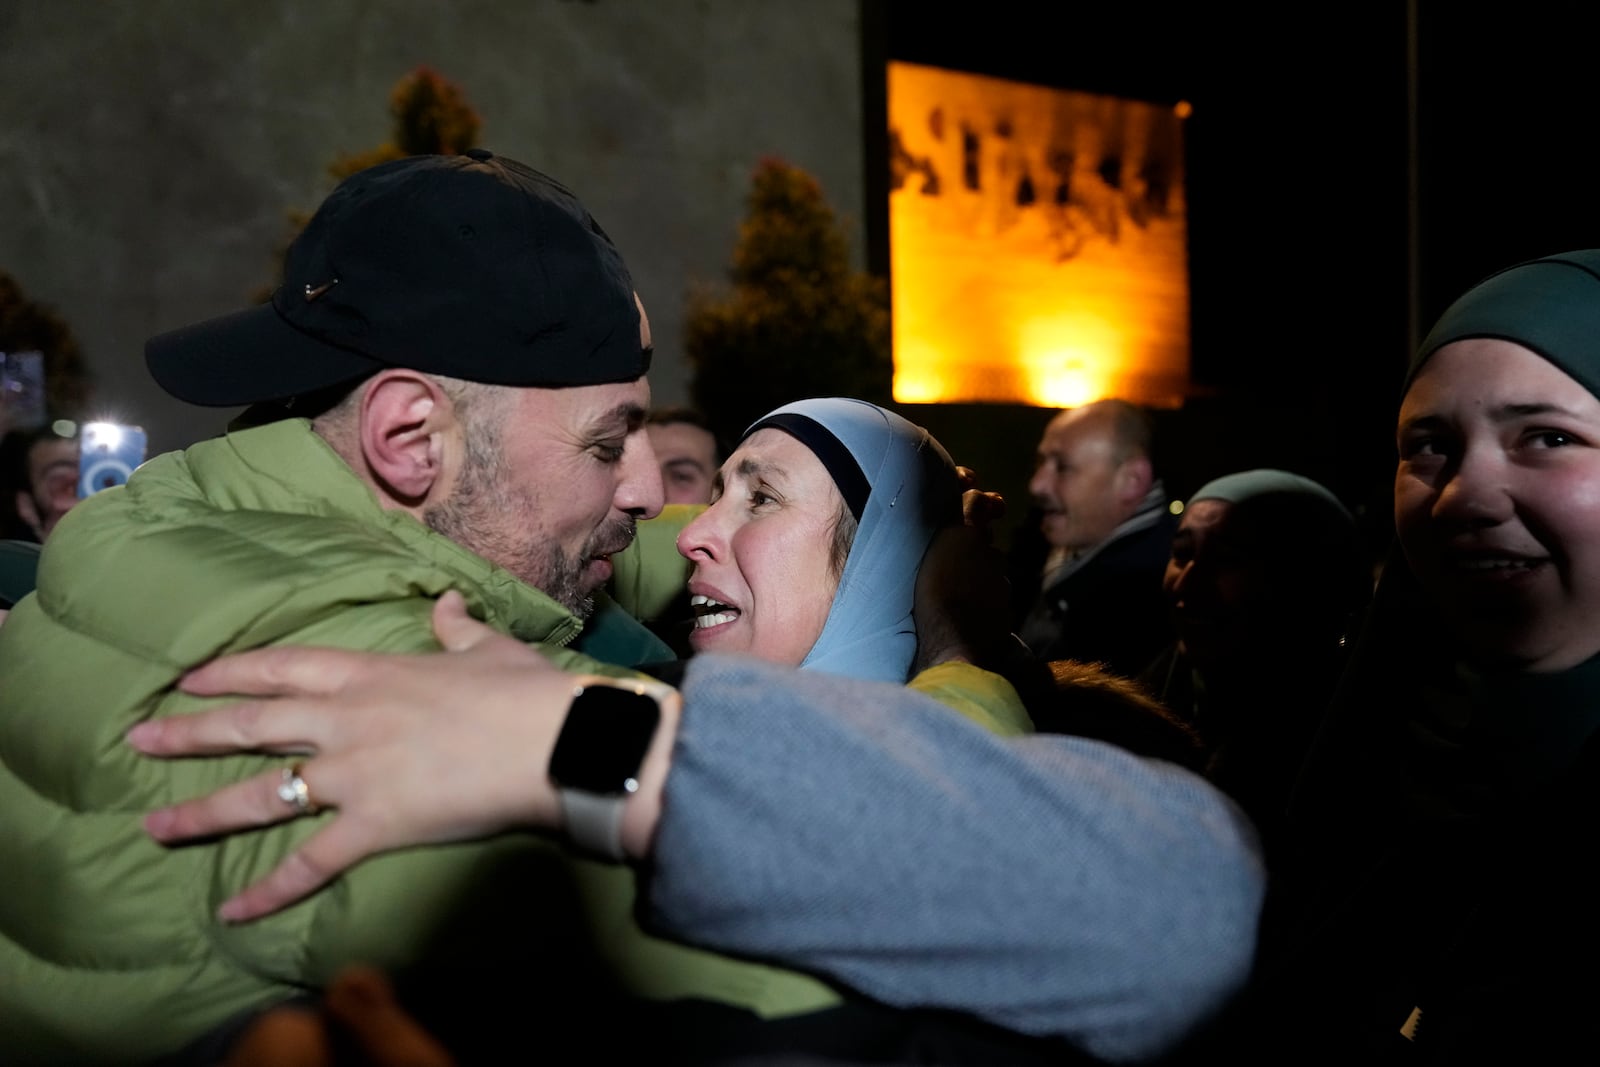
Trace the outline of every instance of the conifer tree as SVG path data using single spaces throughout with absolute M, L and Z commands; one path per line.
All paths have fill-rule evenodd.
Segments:
M 46 419 L 83 417 L 90 394 L 89 373 L 77 341 L 66 321 L 53 309 L 30 299 L 12 275 L 0 269 L 0 353 L 19 354 L 41 352 L 44 372 Z M 9 429 L 27 429 L 4 398 L 0 396 L 0 434 Z
M 476 146 L 482 123 L 481 118 L 468 102 L 460 87 L 431 68 L 421 65 L 399 80 L 390 92 L 390 108 L 393 124 L 391 139 L 373 149 L 339 157 L 329 167 L 329 172 L 337 181 L 375 164 L 412 155 L 433 154 L 453 155 Z
M 427 66 L 419 66 L 400 79 L 391 90 L 389 109 L 393 122 L 391 138 L 372 149 L 338 156 L 326 169 L 336 183 L 372 165 L 412 155 L 433 154 L 455 154 L 477 145 L 483 120 L 467 100 L 461 87 Z M 288 231 L 276 250 L 277 276 L 281 277 L 283 259 L 290 244 L 310 220 L 312 212 L 298 209 L 290 210 Z M 277 281 L 256 293 L 257 302 L 269 300 Z
M 701 288 L 692 294 L 685 329 L 685 353 L 692 370 L 690 397 L 722 438 L 735 441 L 752 420 L 783 403 L 815 396 L 852 396 L 888 406 L 891 402 L 892 364 L 887 288 L 884 280 L 851 269 L 847 237 L 814 176 L 780 159 L 767 158 L 756 168 L 730 272 L 731 291 Z

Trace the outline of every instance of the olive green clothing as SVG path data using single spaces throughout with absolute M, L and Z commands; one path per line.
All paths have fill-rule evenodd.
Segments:
M 637 523 L 637 538 L 627 551 L 613 558 L 614 573 L 608 587 L 612 597 L 636 618 L 651 622 L 658 620 L 673 602 L 684 594 L 691 567 L 689 561 L 676 551 L 676 539 L 688 523 L 705 510 L 705 505 L 676 504 L 665 506 L 657 517 Z
M 234 1016 L 320 986 L 352 960 L 380 965 L 436 1003 L 453 991 L 482 1012 L 482 1031 L 511 1022 L 490 1011 L 489 982 L 535 992 L 542 982 L 578 1004 L 581 990 L 613 980 L 658 997 L 703 996 L 769 1015 L 808 1010 L 835 1000 L 829 989 L 811 979 L 654 940 L 632 923 L 632 871 L 574 859 L 562 848 L 528 835 L 399 851 L 366 863 L 293 908 L 255 923 L 227 926 L 213 917 L 222 900 L 268 872 L 326 819 L 300 818 L 256 834 L 166 849 L 142 832 L 142 813 L 284 764 L 274 755 L 167 761 L 143 758 L 122 741 L 127 728 L 140 721 L 208 706 L 173 689 L 183 672 L 219 654 L 283 642 L 400 652 L 436 650 L 428 618 L 434 599 L 448 589 L 460 589 L 475 616 L 540 648 L 562 666 L 625 674 L 565 649 L 583 623 L 547 597 L 402 513 L 387 510 L 301 419 L 248 429 L 151 460 L 123 487 L 96 494 L 66 516 L 41 557 L 38 593 L 15 608 L 0 635 L 0 863 L 9 872 L 0 901 L 0 1033 L 8 1060 L 63 1063 L 138 1062 L 183 1046 Z M 583 972 L 596 944 L 613 969 Z

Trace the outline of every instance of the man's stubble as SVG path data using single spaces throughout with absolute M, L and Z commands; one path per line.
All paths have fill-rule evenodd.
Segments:
M 608 521 L 587 539 L 576 558 L 569 558 L 545 532 L 544 505 L 538 495 L 514 484 L 498 438 L 503 415 L 497 412 L 469 422 L 465 437 L 466 451 L 462 474 L 449 500 L 424 511 L 423 520 L 429 528 L 504 569 L 528 585 L 538 589 L 582 619 L 591 616 L 595 606 L 593 591 L 582 589 L 584 570 L 596 553 L 609 554 L 631 544 L 636 530 L 632 518 L 624 522 Z

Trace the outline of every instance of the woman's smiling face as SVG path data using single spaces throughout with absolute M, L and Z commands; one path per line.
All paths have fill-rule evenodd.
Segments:
M 1466 339 L 1443 346 L 1422 366 L 1403 401 L 1399 422 L 1395 500 L 1397 533 L 1410 565 L 1447 624 L 1481 659 L 1526 670 L 1553 671 L 1572 667 L 1600 652 L 1600 400 L 1559 368 L 1520 344 L 1494 339 Z
M 835 526 L 846 505 L 824 465 L 805 445 L 781 430 L 768 428 L 755 432 L 734 451 L 717 476 L 712 505 L 684 529 L 677 541 L 679 552 L 694 565 L 688 586 L 697 613 L 690 641 L 696 651 L 736 652 L 795 667 L 806 657 L 825 626 L 840 579 L 831 562 Z

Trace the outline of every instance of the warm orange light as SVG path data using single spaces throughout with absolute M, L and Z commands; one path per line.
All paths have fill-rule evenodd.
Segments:
M 893 173 L 890 218 L 895 400 L 905 403 L 1002 402 L 1064 407 L 1111 395 L 1159 406 L 1180 405 L 1188 385 L 1188 284 L 1179 109 L 1076 93 L 902 63 L 890 63 L 889 94 Z

